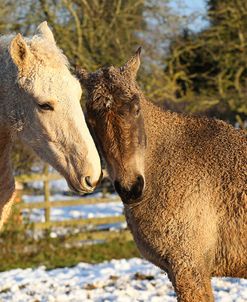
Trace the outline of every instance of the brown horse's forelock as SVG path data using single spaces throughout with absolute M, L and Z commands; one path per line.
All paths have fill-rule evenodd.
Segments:
M 137 147 L 146 145 L 146 137 L 142 115 L 135 121 L 128 118 L 128 113 L 124 114 L 123 109 L 121 115 L 117 110 L 125 105 L 137 103 L 136 104 L 140 105 L 141 93 L 139 96 L 139 89 L 134 85 L 130 85 L 128 77 L 123 82 L 123 77 L 118 69 L 108 67 L 91 74 L 87 85 L 88 97 L 87 108 L 89 117 L 94 120 L 94 129 L 96 140 L 100 144 L 100 148 L 103 153 L 104 157 L 110 161 L 115 160 L 120 168 L 124 170 L 124 163 L 134 154 Z M 126 111 L 128 110 L 128 106 L 126 106 Z

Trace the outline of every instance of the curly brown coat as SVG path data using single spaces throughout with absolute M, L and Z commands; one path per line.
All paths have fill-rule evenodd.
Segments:
M 139 66 L 139 55 L 138 53 L 121 69 L 112 67 L 89 74 L 84 71 L 80 71 L 80 79 L 87 91 L 88 96 L 87 103 L 88 119 L 100 148 L 108 164 L 109 173 L 114 181 L 118 180 L 124 186 L 130 188 L 138 172 L 146 180 L 141 197 L 131 201 L 122 196 L 127 221 L 139 250 L 145 258 L 166 271 L 173 284 L 180 302 L 214 301 L 211 286 L 211 276 L 247 277 L 247 137 L 245 131 L 237 130 L 223 121 L 198 117 L 187 116 L 162 110 L 146 100 L 135 82 L 135 76 Z M 143 169 L 134 164 L 134 158 L 143 158 Z M 142 139 L 136 139 L 141 134 Z M 141 115 L 136 114 L 140 109 Z M 133 113 L 134 108 L 138 109 Z

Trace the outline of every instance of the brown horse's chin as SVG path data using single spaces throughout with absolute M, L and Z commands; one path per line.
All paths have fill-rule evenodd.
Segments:
M 144 180 L 143 176 L 139 175 L 138 175 L 135 182 L 130 188 L 131 189 L 127 189 L 123 186 L 121 184 L 119 181 L 115 181 L 114 184 L 115 188 L 117 192 L 120 196 L 122 200 L 125 204 L 131 204 L 139 202 L 143 194 L 144 188 Z

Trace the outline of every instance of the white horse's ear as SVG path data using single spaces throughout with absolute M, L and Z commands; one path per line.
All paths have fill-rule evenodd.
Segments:
M 54 36 L 46 21 L 43 22 L 37 27 L 36 34 L 52 43 L 56 44 L 54 37 Z
M 139 47 L 135 53 L 135 55 L 130 58 L 123 67 L 120 67 L 120 71 L 129 75 L 133 79 L 135 79 L 140 66 L 140 61 L 141 47 Z
M 21 34 L 17 34 L 17 36 L 11 41 L 10 46 L 10 54 L 12 59 L 15 64 L 19 69 L 23 69 L 27 64 L 29 60 L 28 59 L 30 55 L 30 51 L 27 44 Z

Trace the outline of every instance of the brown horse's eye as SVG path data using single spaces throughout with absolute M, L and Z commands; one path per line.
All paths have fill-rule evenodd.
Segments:
M 38 105 L 41 110 L 48 111 L 53 111 L 54 109 L 52 105 L 48 103 L 43 103 L 45 104 L 38 104 Z
M 140 107 L 139 106 L 135 106 L 134 111 L 135 109 L 134 113 L 136 117 L 138 117 L 140 113 Z

